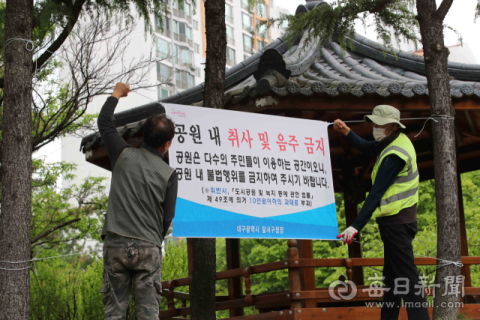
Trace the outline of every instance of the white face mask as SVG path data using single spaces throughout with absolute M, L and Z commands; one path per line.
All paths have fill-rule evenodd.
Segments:
M 385 128 L 375 128 L 374 126 L 373 131 L 373 136 L 375 140 L 380 141 L 386 137 L 385 130 Z

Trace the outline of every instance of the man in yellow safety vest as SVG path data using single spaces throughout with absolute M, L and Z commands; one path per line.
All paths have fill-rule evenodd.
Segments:
M 383 274 L 385 286 L 385 292 L 381 312 L 381 320 L 398 320 L 402 297 L 405 303 L 409 319 L 421 320 L 430 319 L 423 291 L 418 289 L 421 284 L 417 268 L 414 263 L 414 257 L 412 243 L 417 231 L 417 212 L 419 177 L 416 159 L 416 153 L 411 140 L 400 130 L 406 127 L 400 123 L 400 113 L 398 109 L 388 105 L 379 105 L 374 108 L 372 115 L 365 116 L 365 120 L 373 124 L 373 131 L 374 141 L 367 141 L 357 135 L 340 119 L 335 120 L 334 129 L 344 135 L 348 143 L 363 153 L 378 156 L 372 172 L 372 187 L 361 210 L 353 223 L 342 233 L 337 238 L 343 238 L 344 243 L 351 244 L 355 235 L 362 229 L 373 215 L 376 219 L 384 246 L 384 265 Z

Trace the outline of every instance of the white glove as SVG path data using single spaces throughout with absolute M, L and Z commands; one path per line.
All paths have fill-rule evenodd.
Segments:
M 347 242 L 349 246 L 352 242 L 354 237 L 358 232 L 359 231 L 350 226 L 342 233 L 337 236 L 337 239 L 343 239 L 343 242 L 344 246 Z

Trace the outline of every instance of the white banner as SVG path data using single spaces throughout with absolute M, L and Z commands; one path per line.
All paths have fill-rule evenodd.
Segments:
M 175 122 L 176 134 L 169 152 L 170 165 L 177 170 L 179 177 L 179 187 L 173 233 L 177 237 L 277 238 L 300 239 L 336 239 L 338 231 L 327 128 L 328 123 L 324 122 L 180 105 L 164 104 L 167 115 Z

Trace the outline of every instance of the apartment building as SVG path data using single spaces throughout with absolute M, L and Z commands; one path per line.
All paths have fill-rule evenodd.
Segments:
M 156 85 L 156 89 L 140 89 L 123 99 L 117 108 L 117 112 L 149 103 L 153 100 L 160 100 L 178 92 L 188 89 L 203 82 L 206 44 L 204 17 L 204 0 L 196 1 L 196 6 L 189 0 L 185 0 L 184 5 L 180 6 L 176 0 L 168 0 L 167 10 L 161 18 L 156 16 L 153 24 L 154 30 L 153 35 L 145 34 L 143 21 L 140 20 L 129 40 L 130 45 L 124 58 L 126 62 L 142 54 L 147 54 L 153 50 L 160 60 L 150 75 L 149 82 Z M 226 0 L 227 54 L 227 68 L 231 67 L 245 59 L 281 34 L 281 29 L 269 30 L 263 40 L 260 35 L 252 33 L 257 23 L 269 17 L 289 13 L 284 9 L 272 7 L 272 0 L 266 0 L 264 4 L 249 9 L 247 0 Z M 70 136 L 66 136 L 56 141 L 36 154 L 36 158 L 44 158 L 48 161 L 64 161 L 77 164 L 76 178 L 72 181 L 63 181 L 64 187 L 74 184 L 80 184 L 87 176 L 102 176 L 109 177 L 110 173 L 86 162 L 83 155 L 78 151 L 81 138 Z M 95 97 L 88 107 L 87 112 L 97 114 L 105 101 L 105 97 Z
M 164 15 L 155 17 L 155 27 L 154 38 L 157 57 L 163 60 L 157 63 L 156 72 L 158 85 L 157 96 L 159 100 L 165 98 L 174 93 L 188 89 L 203 81 L 203 66 L 204 60 L 202 46 L 202 41 L 201 22 L 202 16 L 200 12 L 200 4 L 197 0 L 196 6 L 190 1 L 184 1 L 183 5 L 179 5 L 178 0 L 168 0 L 167 5 L 167 11 Z
M 267 31 L 264 26 L 257 30 L 257 26 L 260 22 L 270 18 L 277 18 L 282 14 L 288 14 L 287 10 L 273 6 L 273 0 L 264 0 L 264 2 L 251 7 L 248 0 L 226 0 L 225 9 L 225 17 L 227 37 L 227 58 L 226 62 L 227 68 L 231 67 L 244 60 L 257 51 L 260 50 L 283 33 L 283 29 L 271 28 Z M 203 46 L 205 49 L 205 38 L 203 35 Z M 204 24 L 201 29 L 204 30 Z M 206 20 L 202 17 L 203 22 Z
M 196 6 L 189 0 L 185 0 L 183 6 L 178 5 L 178 0 L 168 0 L 168 12 L 161 18 L 156 16 L 155 23 L 155 36 L 157 56 L 166 59 L 157 64 L 158 99 L 163 99 L 174 93 L 191 88 L 195 85 L 203 82 L 206 47 L 204 1 L 197 1 Z M 256 29 L 257 24 L 271 17 L 277 17 L 288 14 L 288 10 L 272 6 L 274 0 L 266 0 L 262 3 L 251 7 L 248 0 L 226 0 L 225 9 L 225 17 L 227 37 L 227 43 L 226 62 L 227 68 L 232 67 L 269 43 L 283 33 L 283 28 L 272 30 Z

